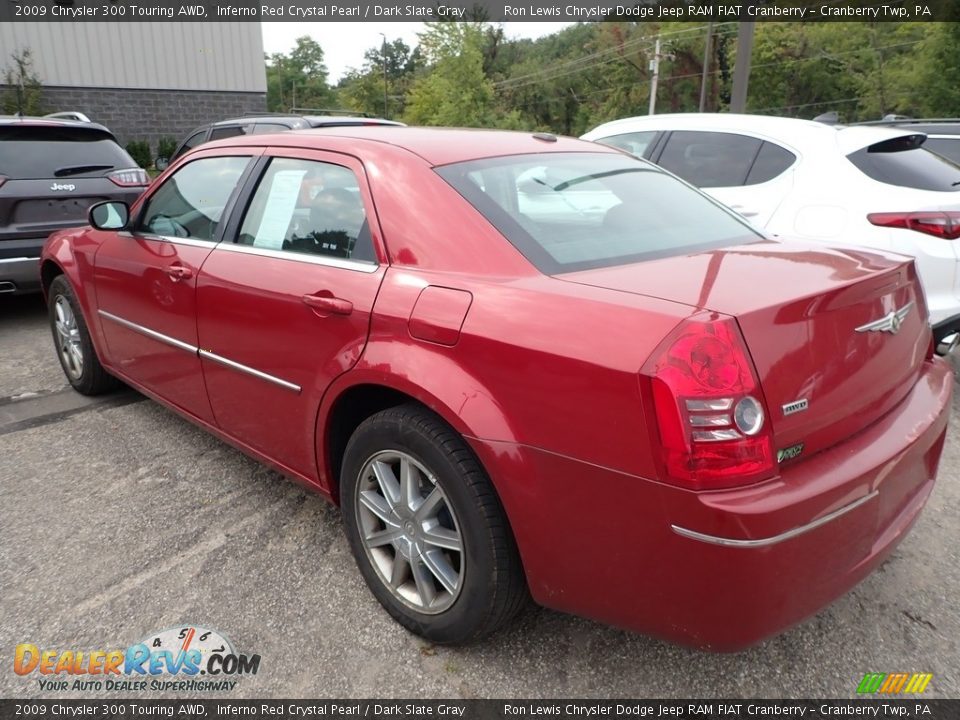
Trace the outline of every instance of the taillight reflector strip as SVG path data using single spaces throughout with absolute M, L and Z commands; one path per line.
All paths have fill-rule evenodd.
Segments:
M 149 177 L 145 170 L 138 168 L 126 169 L 118 170 L 108 173 L 107 176 L 112 182 L 121 187 L 133 187 L 148 186 L 150 182 Z
M 868 214 L 867 218 L 870 223 L 876 226 L 911 230 L 948 240 L 960 239 L 960 211 L 924 211 L 922 212 L 893 212 Z

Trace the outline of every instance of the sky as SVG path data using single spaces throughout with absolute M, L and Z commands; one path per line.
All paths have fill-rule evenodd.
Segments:
M 296 38 L 307 34 L 318 42 L 324 51 L 326 64 L 329 71 L 329 82 L 336 83 L 349 67 L 360 68 L 363 64 L 365 51 L 372 47 L 380 45 L 383 39 L 380 34 L 384 34 L 388 42 L 400 38 L 411 48 L 418 43 L 417 33 L 423 29 L 423 22 L 339 22 L 262 22 L 262 28 L 265 53 L 271 54 L 279 52 L 287 53 L 294 47 Z M 571 23 L 506 22 L 502 24 L 507 38 L 536 38 L 556 32 Z

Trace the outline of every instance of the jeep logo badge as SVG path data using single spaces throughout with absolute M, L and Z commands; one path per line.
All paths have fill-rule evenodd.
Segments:
M 50 191 L 74 191 L 76 188 L 75 184 L 62 184 L 54 182 L 50 187 Z

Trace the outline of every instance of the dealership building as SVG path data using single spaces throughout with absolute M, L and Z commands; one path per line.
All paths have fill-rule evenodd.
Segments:
M 181 140 L 191 129 L 206 122 L 266 109 L 266 80 L 261 24 L 256 22 L 14 22 L 0 24 L 0 92 L 9 89 L 2 85 L 16 55 L 27 49 L 31 52 L 33 72 L 42 83 L 42 103 L 46 112 L 79 111 L 112 130 L 123 145 L 133 140 L 146 140 L 156 152 L 158 140 L 166 135 Z

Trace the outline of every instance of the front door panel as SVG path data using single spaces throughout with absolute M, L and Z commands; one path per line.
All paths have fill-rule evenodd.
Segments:
M 200 158 L 185 164 L 154 190 L 146 200 L 131 232 L 105 232 L 106 237 L 95 257 L 95 275 L 97 306 L 109 361 L 120 373 L 180 408 L 204 420 L 213 421 L 197 355 L 196 284 L 200 269 L 217 241 L 220 218 L 239 183 L 240 177 L 250 162 L 250 156 Z

